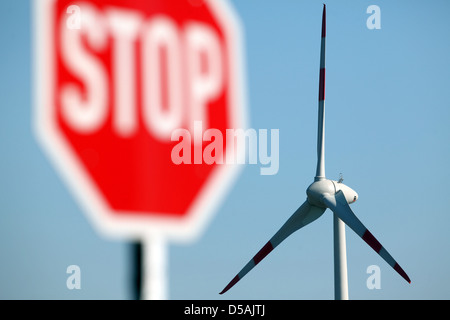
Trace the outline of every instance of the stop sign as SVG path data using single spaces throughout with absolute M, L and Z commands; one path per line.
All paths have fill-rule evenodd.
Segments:
M 225 2 L 217 0 L 137 1 L 111 0 L 94 0 L 78 2 L 63 0 L 40 0 L 35 2 L 35 73 L 36 111 L 35 125 L 38 138 L 96 227 L 107 233 L 135 237 L 148 232 L 164 234 L 179 239 L 186 239 L 198 234 L 232 182 L 240 168 L 229 164 L 175 164 L 171 159 L 171 151 L 177 142 L 171 141 L 171 133 L 178 128 L 184 128 L 193 133 L 194 123 L 201 121 L 203 130 L 214 127 L 224 134 L 227 128 L 245 128 L 245 108 L 243 98 L 240 27 L 234 12 Z M 224 154 L 228 148 L 224 142 Z

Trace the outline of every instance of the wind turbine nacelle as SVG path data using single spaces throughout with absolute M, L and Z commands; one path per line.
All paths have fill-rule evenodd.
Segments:
M 338 191 L 342 190 L 344 194 L 348 204 L 354 203 L 358 198 L 358 194 L 351 188 L 340 182 L 333 180 L 329 180 L 328 179 L 324 180 L 316 181 L 309 186 L 306 192 L 307 193 L 308 201 L 312 204 L 321 207 L 326 207 L 323 201 L 323 195 L 326 194 L 335 195 Z

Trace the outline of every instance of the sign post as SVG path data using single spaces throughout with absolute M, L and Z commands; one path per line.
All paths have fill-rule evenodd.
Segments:
M 172 133 L 177 129 L 184 128 L 194 136 L 195 125 L 200 123 L 203 130 L 215 128 L 225 136 L 227 128 L 246 128 L 240 24 L 233 11 L 224 0 L 131 1 L 111 0 L 36 0 L 34 4 L 35 16 L 35 117 L 34 122 L 37 138 L 97 230 L 106 235 L 142 241 L 144 270 L 143 298 L 167 299 L 166 280 L 167 242 L 192 240 L 198 237 L 238 173 L 239 167 L 233 164 L 209 163 L 194 158 L 189 164 L 172 162 L 171 153 L 178 141 L 172 141 Z M 223 154 L 234 153 L 230 146 L 223 144 Z M 194 146 L 204 152 L 206 145 L 198 144 Z
M 147 239 L 143 240 L 143 249 L 144 263 L 143 270 L 144 272 L 143 277 L 142 298 L 148 300 L 166 300 L 168 295 L 167 288 L 167 284 L 168 278 L 166 273 L 167 257 L 167 241 L 161 237 L 150 237 Z

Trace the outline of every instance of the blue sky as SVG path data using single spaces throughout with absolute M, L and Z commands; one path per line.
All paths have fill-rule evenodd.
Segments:
M 350 299 L 450 299 L 450 245 L 448 197 L 450 147 L 450 49 L 448 12 L 450 5 L 447 0 L 423 1 L 347 1 L 331 2 L 327 7 L 326 146 L 326 172 L 328 178 L 337 179 L 342 172 L 346 183 L 359 193 L 359 200 L 351 206 L 353 211 L 395 258 L 409 275 L 413 283 L 408 284 L 347 227 L 347 245 Z M 169 299 L 333 299 L 333 269 L 332 216 L 329 210 L 318 220 L 291 236 L 224 296 L 217 295 L 251 257 L 259 250 L 306 198 L 305 191 L 315 175 L 320 32 L 322 1 L 247 1 L 230 1 L 241 19 L 245 35 L 245 65 L 250 127 L 257 129 L 280 129 L 280 164 L 278 175 L 261 176 L 257 165 L 247 165 L 198 241 L 188 245 L 172 244 L 169 248 Z M 2 99 L 0 123 L 0 299 L 131 299 L 130 280 L 131 253 L 128 241 L 102 238 L 94 229 L 36 141 L 32 128 L 32 90 L 31 10 L 29 1 L 0 1 L 0 65 L 0 95 Z M 81 267 L 82 290 L 68 290 L 66 268 L 73 263 Z M 381 10 L 381 30 L 369 30 L 366 26 L 367 6 L 377 4 Z M 381 290 L 368 290 L 366 268 L 377 264 L 381 269 Z

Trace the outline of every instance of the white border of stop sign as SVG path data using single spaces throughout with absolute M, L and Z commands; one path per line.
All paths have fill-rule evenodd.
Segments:
M 34 4 L 34 94 L 35 104 L 34 127 L 37 138 L 62 177 L 70 188 L 89 219 L 102 234 L 109 236 L 116 236 L 137 239 L 147 237 L 149 234 L 180 241 L 192 240 L 199 236 L 237 176 L 242 166 L 226 164 L 219 165 L 214 169 L 186 214 L 182 218 L 166 217 L 154 215 L 142 216 L 131 213 L 114 214 L 94 182 L 87 173 L 72 149 L 67 144 L 58 129 L 56 121 L 55 109 L 52 105 L 54 94 L 54 42 L 53 35 L 55 18 L 51 9 L 56 0 L 35 0 Z M 228 65 L 231 69 L 227 72 L 230 76 L 226 78 L 227 84 L 230 91 L 230 104 L 227 110 L 229 111 L 231 128 L 247 128 L 245 88 L 243 58 L 243 46 L 240 22 L 233 10 L 224 0 L 203 0 L 209 7 L 222 29 L 227 45 Z

